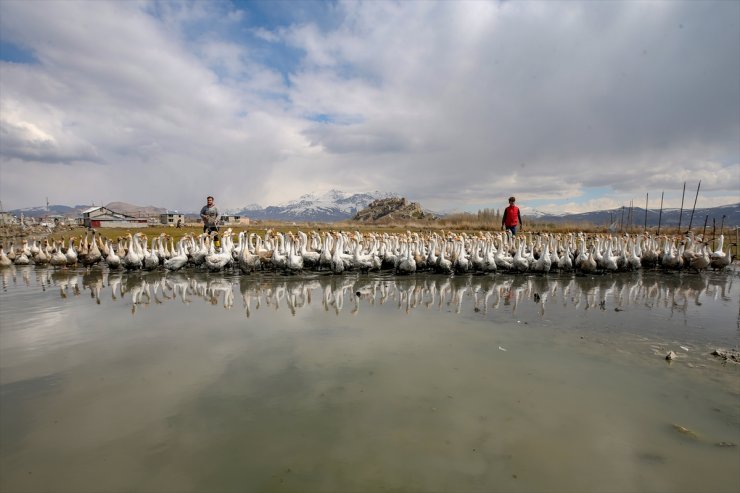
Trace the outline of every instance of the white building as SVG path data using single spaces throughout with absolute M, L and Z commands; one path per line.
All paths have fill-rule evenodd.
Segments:
M 160 214 L 160 220 L 161 224 L 173 226 L 177 225 L 179 220 L 180 225 L 185 225 L 185 215 L 180 213 L 174 212 L 168 212 L 166 213 Z

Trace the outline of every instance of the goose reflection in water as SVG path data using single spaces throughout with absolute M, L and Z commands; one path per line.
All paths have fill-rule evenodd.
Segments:
M 1 271 L 3 287 L 5 291 L 20 283 L 30 286 L 33 273 L 37 285 L 44 289 L 56 285 L 62 298 L 80 295 L 81 290 L 89 291 L 96 303 L 125 301 L 131 303 L 133 313 L 140 306 L 156 305 L 178 300 L 186 305 L 197 298 L 229 310 L 235 306 L 235 287 L 240 291 L 246 317 L 266 305 L 277 311 L 285 307 L 294 315 L 317 299 L 325 311 L 339 315 L 347 304 L 356 315 L 363 304 L 372 306 L 394 303 L 398 310 L 408 313 L 416 309 L 432 309 L 461 313 L 469 308 L 476 313 L 488 314 L 490 310 L 506 310 L 516 315 L 525 302 L 530 309 L 535 305 L 540 316 L 544 317 L 548 307 L 556 304 L 576 310 L 623 310 L 632 305 L 638 305 L 650 309 L 668 309 L 671 313 L 684 311 L 690 306 L 700 306 L 709 299 L 713 301 L 731 301 L 734 282 L 740 271 L 720 273 L 662 275 L 644 272 L 620 275 L 567 276 L 517 275 L 475 275 L 449 276 L 430 274 L 400 277 L 389 275 L 358 274 L 346 276 L 316 275 L 299 277 L 270 274 L 248 276 L 236 276 L 220 273 L 141 271 L 125 272 L 91 268 L 84 270 L 58 270 L 28 266 L 11 266 Z M 104 293 L 110 288 L 110 297 Z

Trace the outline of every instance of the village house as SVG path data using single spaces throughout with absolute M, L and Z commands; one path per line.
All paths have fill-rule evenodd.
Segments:
M 161 224 L 172 226 L 177 226 L 178 221 L 180 225 L 185 225 L 185 215 L 180 213 L 174 212 L 169 212 L 160 214 L 160 220 Z
M 82 212 L 82 225 L 89 228 L 127 228 L 148 226 L 148 222 L 146 218 L 138 218 L 111 210 L 103 206 L 94 206 Z
M 221 215 L 221 221 L 223 225 L 249 225 L 249 218 L 238 216 L 240 215 Z
M 16 224 L 18 220 L 14 217 L 8 212 L 4 211 L 0 211 L 0 224 L 3 225 Z

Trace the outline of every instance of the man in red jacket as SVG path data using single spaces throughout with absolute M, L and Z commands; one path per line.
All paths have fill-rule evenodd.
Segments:
M 504 211 L 502 219 L 502 228 L 511 231 L 512 235 L 516 235 L 517 226 L 523 227 L 523 223 L 520 212 L 519 208 L 515 204 L 515 197 L 509 197 L 509 205 Z

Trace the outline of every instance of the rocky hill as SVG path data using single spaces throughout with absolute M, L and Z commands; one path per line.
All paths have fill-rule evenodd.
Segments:
M 356 221 L 369 222 L 382 222 L 431 219 L 430 214 L 424 212 L 419 203 L 415 202 L 409 202 L 404 198 L 386 198 L 376 200 L 372 202 L 364 209 L 358 212 L 352 219 Z

